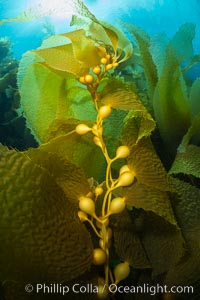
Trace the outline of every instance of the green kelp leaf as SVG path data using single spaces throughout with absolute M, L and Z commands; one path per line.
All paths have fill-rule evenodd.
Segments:
M 94 21 L 97 21 L 96 17 L 91 12 L 83 2 L 84 1 L 78 0 L 73 0 L 73 3 L 77 13 L 83 17 L 88 18 Z
M 64 72 L 71 73 L 78 77 L 87 73 L 88 73 L 90 68 L 96 66 L 100 62 L 101 56 L 105 55 L 105 49 L 103 53 L 99 49 L 91 39 L 85 36 L 85 30 L 81 29 L 66 33 L 53 37 L 49 38 L 40 48 L 34 51 L 37 55 L 41 57 L 47 65 L 53 69 L 58 70 Z M 64 37 L 66 41 L 63 46 Z M 55 42 L 56 40 L 58 44 L 56 46 Z M 46 47 L 49 43 L 49 48 Z
M 121 216 L 115 218 L 114 224 L 112 228 L 114 233 L 114 245 L 117 253 L 121 261 L 127 261 L 132 267 L 141 269 L 145 269 L 150 268 L 150 264 L 138 235 L 135 224 L 134 225 L 127 211 L 124 212 L 119 215 Z
M 61 119 L 57 119 L 53 120 L 49 127 L 49 128 L 46 139 L 49 141 L 54 138 L 68 134 L 69 134 L 73 133 L 77 125 L 80 124 L 80 120 L 72 118 L 59 118 Z M 87 124 L 87 122 L 82 122 L 85 124 L 92 126 L 93 123 Z
M 187 145 L 185 151 L 183 152 L 177 152 L 177 154 L 175 159 L 169 172 L 170 176 L 172 174 L 184 173 L 182 174 L 192 175 L 198 178 L 200 178 L 200 147 L 198 147 L 194 145 Z
M 46 142 L 46 133 L 51 123 L 56 117 L 57 108 L 59 100 L 60 94 L 60 90 L 62 90 L 64 80 L 55 74 L 49 69 L 39 63 L 35 63 L 29 67 L 26 73 L 20 93 L 21 95 L 21 104 L 27 118 L 28 126 L 32 131 L 35 136 L 39 142 Z
M 36 49 L 40 49 L 51 48 L 59 46 L 63 46 L 67 44 L 70 44 L 71 42 L 69 38 L 64 36 L 65 35 L 60 34 L 54 35 L 47 38 L 43 40 L 40 47 Z M 34 52 L 32 51 L 31 51 L 29 52 Z
M 108 105 L 114 108 L 124 110 L 140 110 L 145 109 L 141 102 L 136 90 L 132 85 L 126 83 L 119 79 L 115 78 L 111 78 L 107 80 L 106 79 L 104 80 L 99 88 L 101 92 L 101 101 L 106 105 Z
M 42 65 L 37 63 L 30 66 L 24 79 L 22 88 L 20 93 L 21 95 L 21 104 L 24 111 L 26 115 L 28 126 L 32 131 L 35 136 L 39 142 L 45 142 L 48 129 L 52 121 L 57 118 L 57 113 L 62 100 L 66 107 L 66 104 L 60 96 L 64 89 L 64 80 L 55 74 L 49 69 Z M 33 89 L 34 93 L 31 92 Z
M 104 104 L 115 108 L 125 110 L 137 109 L 137 107 L 139 107 L 141 103 L 139 102 L 139 98 L 137 94 L 131 91 L 124 90 L 118 89 L 119 90 L 115 90 L 113 93 L 109 94 L 102 99 L 102 102 L 106 103 Z
M 88 121 L 83 121 L 78 119 L 70 118 L 59 118 L 61 119 L 56 119 L 50 124 L 49 129 L 47 135 L 47 140 L 49 141 L 54 138 L 68 134 L 69 134 L 73 133 L 77 125 L 78 125 L 81 123 L 85 124 L 90 127 L 94 126 L 94 122 Z
M 151 116 L 146 110 L 144 106 L 140 106 L 140 102 L 137 108 L 133 108 L 135 109 L 129 113 L 124 121 L 124 124 L 122 134 L 124 143 L 132 147 L 136 144 L 144 137 L 150 136 L 156 125 L 155 122 Z
M 61 158 L 55 153 L 49 153 L 38 148 L 36 149 L 31 149 L 25 152 L 26 155 L 32 159 L 35 163 L 41 167 L 46 169 L 50 175 L 54 178 L 59 187 L 61 187 L 65 194 L 68 199 L 74 203 L 77 203 L 80 196 L 86 195 L 90 190 L 89 184 L 85 175 L 83 171 L 75 165 L 66 159 Z
M 66 91 L 66 96 L 67 110 L 62 114 L 66 117 L 71 118 L 75 118 L 81 120 L 92 121 L 92 122 L 96 121 L 97 112 L 96 111 L 95 106 L 92 99 L 90 94 L 86 88 L 85 90 L 85 87 L 80 86 L 79 82 L 73 79 L 65 81 L 67 82 L 65 87 Z
M 191 88 L 190 93 L 189 101 L 191 110 L 193 116 L 198 115 L 196 114 L 200 113 L 200 78 L 197 78 L 194 82 Z
M 60 158 L 67 159 L 74 164 L 84 170 L 84 172 L 87 178 L 93 177 L 98 181 L 101 174 L 105 169 L 105 160 L 102 154 L 101 149 L 94 144 L 93 140 L 92 135 L 89 134 L 84 136 L 81 136 L 75 133 L 70 134 L 62 135 L 52 139 L 47 143 L 40 146 L 41 150 L 52 153 L 56 153 Z
M 176 193 L 176 201 L 174 201 L 175 206 L 174 207 L 175 212 L 177 217 L 177 220 L 184 234 L 190 238 L 195 239 L 193 240 L 199 241 L 200 235 L 200 200 L 199 202 L 200 196 L 200 189 L 195 187 L 188 183 L 183 181 L 176 178 L 171 177 L 171 182 L 173 186 Z
M 153 102 L 155 117 L 159 129 L 163 140 L 169 152 L 174 153 L 181 141 L 183 136 L 186 132 L 190 125 L 190 110 L 188 101 L 185 89 L 185 83 L 180 69 L 178 60 L 172 48 L 168 46 L 165 63 L 162 74 L 159 79 L 158 83 L 155 90 Z
M 88 71 L 89 69 L 88 67 L 85 71 L 83 64 L 75 58 L 73 50 L 72 44 L 69 44 L 65 45 L 49 48 L 34 50 L 34 52 L 44 60 L 45 64 L 53 69 L 65 72 L 68 72 L 73 74 L 77 76 L 77 75 L 81 75 Z
M 100 23 L 103 27 L 110 39 L 112 43 L 113 47 L 113 48 L 118 55 L 122 54 L 123 52 L 123 56 L 121 57 L 119 56 L 119 61 L 121 62 L 128 59 L 132 54 L 133 50 L 132 44 L 131 43 L 129 39 L 125 36 L 123 32 L 114 26 L 105 22 L 103 22 L 101 21 Z
M 162 218 L 154 214 L 149 212 L 150 213 L 144 213 L 143 224 L 143 228 L 141 234 L 141 241 L 146 253 L 152 267 L 152 273 L 153 277 L 158 275 L 164 273 L 170 269 L 177 263 L 181 260 L 185 252 L 184 245 L 184 240 L 182 236 L 181 231 L 175 226 L 167 222 Z
M 40 63 L 44 62 L 44 60 L 41 56 L 37 55 L 36 51 L 27 51 L 27 52 L 23 54 L 22 58 L 20 61 L 17 76 L 17 81 L 19 89 L 21 89 L 22 83 L 28 69 L 31 64 L 36 62 L 40 62 Z M 70 40 L 63 36 L 57 35 L 48 38 L 44 40 L 43 41 L 41 45 L 38 49 L 53 48 L 57 46 L 65 46 L 70 43 Z M 66 71 L 60 71 L 54 69 L 54 72 L 68 78 L 70 74 L 66 74 Z M 73 73 L 70 75 L 74 77 Z M 65 56 L 65 62 L 66 60 L 66 54 Z
M 122 120 L 124 122 L 122 134 L 126 144 L 129 140 L 132 145 L 138 142 L 141 138 L 145 136 L 149 136 L 155 127 L 155 123 L 151 116 L 147 111 L 144 105 L 143 105 L 133 87 L 119 79 L 110 79 L 109 81 L 105 80 L 102 84 L 101 90 L 100 92 L 102 97 L 101 101 L 105 104 L 110 106 L 119 110 L 131 110 L 126 116 L 125 114 Z M 118 120 L 116 120 L 116 126 Z M 125 116 L 127 117 L 124 119 Z M 115 90 L 115 92 L 112 91 Z
M 77 214 L 78 207 L 71 204 L 53 178 L 46 170 L 33 162 L 22 153 L 9 150 L 5 147 L 1 146 L 0 163 L 0 176 L 1 178 L 0 187 L 0 270 L 1 268 L 0 280 L 8 280 L 35 282 L 50 282 L 54 281 L 59 282 L 73 279 L 87 271 L 91 264 L 92 258 L 92 242 L 89 234 L 85 227 L 80 221 Z
M 36 55 L 37 54 L 31 51 L 27 51 L 27 52 L 23 54 L 21 61 L 19 62 L 19 66 L 17 74 L 17 82 L 19 90 L 21 90 L 22 84 L 23 84 L 23 80 L 28 69 L 30 65 L 36 62 L 42 62 L 42 58 Z
M 72 43 L 73 52 L 74 56 L 74 59 L 79 61 L 85 69 L 85 70 L 89 70 L 89 68 L 93 67 L 99 64 L 101 58 L 99 49 L 95 44 L 90 38 L 85 36 L 86 32 L 82 29 L 74 31 L 63 34 L 61 35 L 70 39 Z M 102 55 L 103 57 L 106 53 L 105 49 L 103 53 L 102 51 Z M 85 73 L 83 72 L 78 74 L 81 75 Z
M 110 46 L 112 49 L 112 43 L 109 37 L 103 27 L 99 22 L 98 20 L 94 21 L 93 19 L 87 18 L 77 17 L 75 14 L 73 17 L 72 15 L 72 20 L 70 24 L 71 26 L 75 26 L 75 28 L 80 29 L 84 28 L 88 37 L 99 45 L 105 45 Z
M 46 64 L 53 69 L 66 73 L 70 73 L 78 77 L 89 72 L 90 67 L 97 65 L 99 62 L 101 57 L 99 56 L 100 52 L 99 49 L 91 39 L 85 36 L 85 31 L 82 29 L 74 31 L 55 36 L 48 39 L 43 42 L 41 47 L 33 51 L 35 53 L 43 60 L 45 64 Z
M 200 59 L 200 53 L 198 54 L 197 54 L 193 56 L 185 67 L 184 66 L 182 70 L 184 75 L 185 77 L 189 69 L 193 67 L 195 64 L 199 63 Z
M 66 80 L 53 72 L 52 70 L 41 64 L 35 63 L 29 67 L 26 73 L 20 93 L 21 95 L 21 104 L 26 116 L 28 124 L 35 136 L 39 142 L 47 142 L 50 134 L 49 129 L 51 125 L 56 119 L 71 118 L 82 119 L 95 120 L 96 114 L 94 106 L 87 90 L 81 87 L 77 81 L 72 79 Z
M 158 80 L 156 67 L 153 61 L 150 51 L 150 38 L 145 31 L 144 31 L 140 28 L 132 24 L 125 24 L 125 26 L 135 39 L 139 47 L 141 58 L 142 58 L 143 66 L 147 82 L 148 91 L 150 99 L 152 99 L 152 98 L 157 81 Z
M 190 243 L 190 254 L 187 253 L 181 260 L 182 261 L 169 270 L 163 283 L 169 285 L 167 286 L 174 285 L 182 285 L 182 286 L 186 285 L 190 285 L 194 286 L 194 292 L 195 290 L 197 294 L 199 290 L 200 275 L 199 277 L 200 271 L 200 251 L 199 242 L 195 244 L 192 240 Z M 198 299 L 199 297 L 195 298 L 193 299 Z
M 200 113 L 199 113 L 193 117 L 191 126 L 189 128 L 187 132 L 184 136 L 181 143 L 178 148 L 178 151 L 181 152 L 185 152 L 186 150 L 187 145 L 191 142 L 193 144 L 199 145 L 198 144 L 200 141 Z
M 97 20 L 97 19 L 90 15 L 85 16 L 85 15 L 82 17 L 73 16 L 70 25 L 80 29 L 80 28 L 84 28 L 86 32 L 88 37 L 89 37 L 98 44 L 108 48 L 108 52 L 112 52 L 111 53 L 116 55 L 119 59 L 119 61 L 123 61 L 128 59 L 131 55 L 133 51 L 133 48 L 131 43 L 122 32 L 114 26 L 108 23 L 101 21 Z M 123 52 L 123 56 L 121 56 L 122 54 Z
M 114 157 L 115 156 L 117 147 L 120 145 L 121 134 L 122 130 L 123 124 L 124 119 L 127 113 L 126 111 L 122 110 L 113 109 L 112 112 L 112 113 L 105 121 L 103 137 L 104 135 L 104 141 L 106 145 L 110 157 Z M 112 167 L 116 166 L 117 162 L 115 162 Z
M 101 25 L 103 25 L 103 27 L 106 33 L 110 40 L 114 50 L 116 51 L 119 45 L 119 36 L 124 36 L 122 32 L 121 33 L 120 35 L 119 33 L 119 29 L 118 31 L 118 35 L 117 33 L 117 29 L 113 26 L 112 25 L 101 21 Z M 120 47 L 122 49 L 126 47 Z
M 159 33 L 161 34 L 157 34 L 151 38 L 150 43 L 150 50 L 152 57 L 157 69 L 158 75 L 159 78 L 162 72 L 165 60 L 166 49 L 169 43 L 169 40 L 166 34 L 164 33 Z
M 145 210 L 146 211 L 150 211 L 163 218 L 170 223 L 178 227 L 174 214 L 169 197 L 168 193 L 164 191 L 159 190 L 137 182 L 136 183 L 129 187 L 123 189 L 123 196 L 125 197 L 125 201 L 128 206 L 132 206 L 136 208 L 141 208 Z
M 133 171 L 135 172 L 138 183 L 140 183 L 153 188 L 157 189 L 161 191 L 170 191 L 171 189 L 169 184 L 168 177 L 167 173 L 162 164 L 149 138 L 144 138 L 139 141 L 137 145 L 131 144 L 131 139 L 127 140 L 124 140 L 124 144 L 128 145 L 131 149 L 131 153 L 128 159 L 128 164 Z M 130 134 L 131 137 L 131 131 Z
M 177 58 L 178 59 L 180 63 L 189 59 L 193 56 L 193 46 L 192 42 L 195 36 L 195 25 L 191 23 L 186 23 L 182 25 L 174 36 L 170 43 L 176 54 Z
M 101 98 L 103 98 L 108 94 L 112 93 L 113 91 L 114 90 L 119 89 L 123 89 L 127 91 L 131 91 L 136 92 L 137 90 L 136 86 L 133 85 L 125 82 L 123 79 L 114 77 L 104 77 L 101 81 L 98 87 L 98 92 L 101 93 Z
M 174 204 L 174 209 L 176 214 L 177 220 L 180 226 L 186 241 L 186 254 L 179 263 L 172 268 L 168 273 L 165 280 L 165 284 L 174 284 L 178 285 L 191 284 L 193 285 L 200 280 L 200 242 L 200 201 L 199 203 L 200 195 L 200 190 L 188 183 L 182 181 L 176 178 L 172 178 L 172 183 L 176 191 Z

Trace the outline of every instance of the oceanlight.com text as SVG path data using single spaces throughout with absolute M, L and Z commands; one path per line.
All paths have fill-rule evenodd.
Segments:
M 106 288 L 111 294 L 119 293 L 122 294 L 148 294 L 153 296 L 157 294 L 164 294 L 168 293 L 175 294 L 193 294 L 194 290 L 193 286 L 171 286 L 156 284 L 155 285 L 145 284 L 137 286 L 132 285 L 128 286 L 123 286 L 114 284 L 106 285 L 106 283 L 101 291 L 103 293 Z M 38 294 L 59 294 L 64 296 L 70 293 L 79 294 L 95 294 L 99 293 L 98 286 L 90 283 L 85 285 L 77 283 L 71 286 L 69 285 L 54 283 L 49 284 L 41 283 L 35 284 L 37 285 L 27 284 L 25 287 L 25 291 L 28 293 L 32 293 L 33 291 Z
M 166 285 L 161 286 L 161 285 L 158 284 L 154 285 L 145 284 L 138 286 L 122 286 L 114 284 L 110 284 L 112 285 L 109 285 L 109 290 L 111 293 L 115 293 L 117 292 L 123 294 L 129 293 L 136 294 L 149 294 L 153 296 L 157 294 L 171 293 L 174 294 L 191 294 L 194 292 L 194 288 L 191 286 L 173 286 L 169 287 Z

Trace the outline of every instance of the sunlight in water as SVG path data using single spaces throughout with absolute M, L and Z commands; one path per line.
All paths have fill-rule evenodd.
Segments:
M 56 19 L 63 19 L 70 18 L 75 11 L 74 5 L 74 1 L 72 0 L 41 0 L 29 0 L 26 9 L 29 8 L 35 13 L 41 16 L 50 16 Z

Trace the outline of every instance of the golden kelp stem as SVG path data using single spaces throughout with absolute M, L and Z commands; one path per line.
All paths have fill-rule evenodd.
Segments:
M 104 265 L 104 273 L 105 278 L 100 280 L 99 287 L 99 296 L 107 298 L 108 292 L 108 285 L 111 283 L 117 283 L 125 278 L 129 275 L 130 269 L 129 264 L 126 262 L 118 264 L 114 270 L 114 276 L 110 269 L 109 260 L 109 249 L 111 245 L 112 234 L 112 230 L 109 226 L 109 218 L 111 215 L 121 213 L 125 208 L 125 199 L 122 197 L 113 198 L 113 191 L 117 188 L 123 186 L 127 186 L 133 183 L 135 174 L 128 169 L 123 168 L 124 171 L 120 172 L 119 177 L 120 178 L 114 179 L 112 175 L 112 163 L 118 159 L 129 157 L 130 152 L 129 148 L 125 145 L 117 147 L 115 158 L 110 158 L 103 136 L 104 126 L 104 120 L 110 116 L 112 112 L 112 107 L 109 105 L 103 105 L 100 101 L 100 94 L 97 90 L 100 83 L 108 71 L 118 66 L 118 63 L 115 56 L 108 54 L 100 60 L 100 64 L 93 68 L 90 74 L 80 77 L 79 81 L 86 86 L 92 97 L 97 113 L 96 121 L 92 128 L 84 124 L 79 124 L 75 130 L 80 136 L 89 133 L 93 133 L 93 142 L 99 147 L 100 147 L 107 163 L 106 174 L 106 190 L 104 191 L 102 187 L 103 183 L 96 187 L 94 191 L 94 196 L 90 193 L 87 195 L 79 198 L 79 216 L 82 222 L 88 221 L 99 239 L 99 248 L 94 248 L 93 259 L 93 263 L 96 265 Z M 101 215 L 97 217 L 95 210 L 95 205 L 99 198 L 104 192 L 104 195 L 101 210 Z M 107 287 L 107 292 L 102 293 L 102 287 L 103 285 Z

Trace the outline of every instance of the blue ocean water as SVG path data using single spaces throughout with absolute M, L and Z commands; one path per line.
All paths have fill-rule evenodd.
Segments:
M 195 52 L 200 52 L 200 1 L 198 0 L 148 0 L 120 0 L 116 1 L 110 0 L 85 0 L 84 2 L 93 14 L 99 19 L 115 24 L 119 20 L 133 23 L 142 28 L 152 36 L 157 33 L 164 32 L 170 37 L 173 36 L 180 26 L 187 22 L 193 22 L 196 26 L 196 37 L 194 40 L 194 46 Z M 25 51 L 37 48 L 48 33 L 45 29 L 50 22 L 55 33 L 60 33 L 69 30 L 70 20 L 74 10 L 69 7 L 72 0 L 22 0 L 18 1 L 10 0 L 0 0 L 0 19 L 11 18 L 15 17 L 30 7 L 36 8 L 40 13 L 42 8 L 45 11 L 57 9 L 56 13 L 52 13 L 50 17 L 39 18 L 28 22 L 14 22 L 6 23 L 0 27 L 0 36 L 8 36 L 13 44 L 13 53 L 16 58 L 20 58 Z

